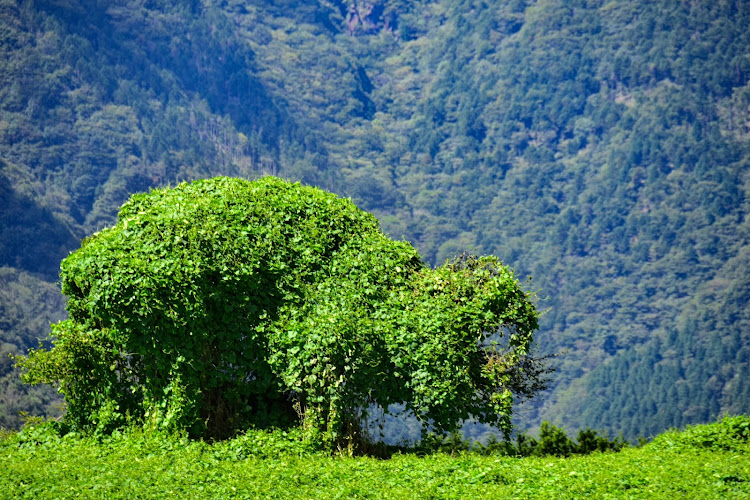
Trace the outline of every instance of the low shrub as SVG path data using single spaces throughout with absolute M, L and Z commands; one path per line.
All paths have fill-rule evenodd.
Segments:
M 692 447 L 713 450 L 737 450 L 750 441 L 750 417 L 743 415 L 736 416 L 725 416 L 720 422 L 690 426 L 681 431 L 674 429 L 657 436 L 648 446 L 658 449 L 683 448 Z

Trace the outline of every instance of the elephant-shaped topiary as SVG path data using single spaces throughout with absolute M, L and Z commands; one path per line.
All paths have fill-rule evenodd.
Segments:
M 382 233 L 375 217 L 356 208 L 352 202 L 321 190 L 267 176 L 253 182 L 229 178 L 201 180 L 134 196 L 121 208 L 117 224 L 91 236 L 62 262 L 61 275 L 69 318 L 53 326 L 54 348 L 34 350 L 20 362 L 28 382 L 58 382 L 68 404 L 67 420 L 73 428 L 108 430 L 130 423 L 187 432 L 197 437 L 225 438 L 248 426 L 298 424 L 327 444 L 351 438 L 364 409 L 401 403 L 437 431 L 453 430 L 468 417 L 509 430 L 514 398 L 531 395 L 544 385 L 543 370 L 528 357 L 538 317 L 530 295 L 521 289 L 512 272 L 493 257 L 463 256 L 432 270 L 409 243 L 391 240 Z

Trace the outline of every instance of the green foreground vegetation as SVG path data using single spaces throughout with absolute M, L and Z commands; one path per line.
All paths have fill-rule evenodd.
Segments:
M 401 405 L 438 434 L 459 430 L 462 421 L 472 420 L 510 432 L 513 405 L 545 388 L 549 369 L 531 355 L 533 335 L 538 326 L 533 298 L 496 258 L 464 255 L 436 269 L 427 267 L 410 244 L 391 240 L 380 231 L 375 217 L 356 208 L 351 201 L 317 189 L 268 177 L 253 182 L 221 177 L 133 196 L 121 209 L 118 224 L 88 237 L 61 265 L 62 292 L 67 296 L 68 319 L 52 326 L 51 349 L 39 348 L 17 359 L 26 382 L 56 385 L 68 404 L 64 423 L 71 430 L 109 435 L 113 429 L 142 427 L 171 433 L 187 431 L 192 438 L 225 439 L 249 428 L 300 426 L 334 449 L 359 442 L 359 426 L 373 405 L 388 413 L 391 406 Z
M 722 499 L 750 497 L 750 417 L 727 417 L 721 422 L 663 433 L 643 447 L 625 448 L 621 451 L 564 457 L 547 456 L 515 457 L 477 451 L 396 454 L 389 459 L 334 456 L 310 451 L 291 433 L 257 431 L 215 444 L 139 433 L 119 434 L 103 440 L 71 434 L 60 437 L 53 423 L 27 427 L 23 431 L 6 435 L 0 442 L 0 497 L 5 498 L 445 498 L 681 498 Z

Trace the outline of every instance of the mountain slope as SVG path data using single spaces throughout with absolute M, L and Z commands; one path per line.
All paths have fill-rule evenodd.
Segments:
M 669 426 L 713 420 L 722 411 L 748 412 L 750 395 L 740 382 L 750 369 L 748 302 L 750 115 L 750 8 L 741 0 L 710 3 L 424 0 L 220 2 L 40 2 L 38 6 L 6 0 L 1 5 L 0 134 L 2 234 L 24 234 L 0 243 L 0 263 L 53 283 L 58 260 L 81 237 L 110 223 L 128 193 L 182 180 L 222 174 L 249 177 L 270 173 L 329 188 L 377 215 L 388 234 L 412 241 L 430 263 L 438 263 L 464 249 L 496 254 L 523 275 L 532 275 L 545 311 L 537 342 L 543 353 L 560 353 L 557 387 L 542 401 L 522 411 L 522 426 L 546 419 L 570 429 L 589 426 L 634 436 L 653 434 Z M 3 326 L 3 339 L 22 326 L 14 323 Z M 15 349 L 34 343 L 28 336 Z

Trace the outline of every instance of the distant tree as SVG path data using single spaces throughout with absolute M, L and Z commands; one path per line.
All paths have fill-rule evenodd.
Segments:
M 372 404 L 385 408 L 400 402 L 439 433 L 455 430 L 463 419 L 473 418 L 509 431 L 513 401 L 544 388 L 546 370 L 529 355 L 538 316 L 529 294 L 522 290 L 511 271 L 492 257 L 463 256 L 436 269 L 425 266 L 413 246 L 384 237 L 373 216 L 356 208 L 352 202 L 321 190 L 268 177 L 252 182 L 218 177 L 136 195 L 121 208 L 117 224 L 84 240 L 81 247 L 62 262 L 61 279 L 70 318 L 53 325 L 54 348 L 32 350 L 27 358 L 18 358 L 27 382 L 58 383 L 68 403 L 67 422 L 74 428 L 107 432 L 130 422 L 149 427 L 188 432 L 195 437 L 224 438 L 247 426 L 303 424 L 311 437 L 331 445 L 356 438 L 363 413 Z

